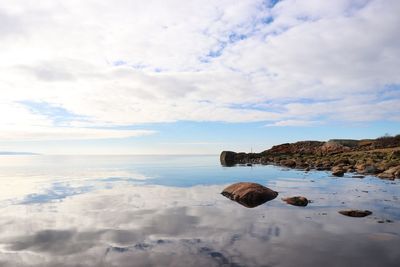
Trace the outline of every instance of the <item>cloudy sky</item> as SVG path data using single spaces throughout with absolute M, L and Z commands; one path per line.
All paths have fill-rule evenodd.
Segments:
M 41 153 L 135 154 L 164 153 L 217 153 L 222 149 L 259 151 L 278 143 L 309 139 L 326 140 L 330 138 L 368 138 L 400 133 L 400 1 L 394 0 L 263 0 L 145 0 L 67 0 L 1 0 L 0 6 L 0 151 L 31 151 Z

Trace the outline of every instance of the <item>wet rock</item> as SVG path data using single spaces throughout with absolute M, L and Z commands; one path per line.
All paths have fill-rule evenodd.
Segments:
M 368 236 L 368 238 L 374 241 L 389 241 L 394 240 L 398 238 L 398 235 L 393 233 L 373 233 Z
M 235 159 L 236 153 L 231 151 L 223 151 L 220 155 L 220 161 L 221 165 L 226 166 L 231 166 L 235 165 Z
M 241 183 L 236 183 L 229 186 L 224 189 L 221 194 L 226 197 L 246 207 L 251 208 L 258 206 L 266 202 L 274 199 L 278 196 L 278 192 L 272 190 L 268 188 L 256 183 L 244 182 L 239 182 Z
M 332 175 L 334 176 L 341 177 L 344 175 L 345 171 L 342 167 L 338 166 L 334 166 L 331 170 L 332 171 Z
M 366 176 L 362 175 L 353 175 L 352 178 L 363 178 Z
M 372 214 L 372 212 L 368 210 L 343 210 L 338 212 L 340 213 L 340 214 L 351 217 L 364 217 Z
M 286 202 L 288 204 L 296 206 L 307 206 L 309 202 L 307 199 L 307 198 L 300 196 L 296 196 L 294 197 L 282 198 L 282 200 Z

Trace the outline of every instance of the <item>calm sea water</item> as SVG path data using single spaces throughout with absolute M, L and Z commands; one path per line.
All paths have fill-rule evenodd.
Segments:
M 372 177 L 360 179 L 347 176 L 340 178 L 331 177 L 327 172 L 306 172 L 287 170 L 272 166 L 233 167 L 229 168 L 219 166 L 219 156 L 0 156 L 0 266 L 164 266 L 400 266 L 400 181 L 387 181 Z M 276 199 L 252 209 L 246 208 L 224 197 L 220 193 L 226 185 L 240 181 L 250 181 L 259 183 L 278 191 L 279 195 Z M 287 206 L 280 197 L 303 195 L 314 201 L 306 207 Z M 373 214 L 364 218 L 352 218 L 338 214 L 339 210 L 348 208 L 372 210 Z

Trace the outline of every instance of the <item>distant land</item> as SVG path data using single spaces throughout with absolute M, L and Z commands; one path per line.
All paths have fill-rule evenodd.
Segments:
M 298 169 L 306 171 L 317 170 L 331 171 L 333 176 L 342 176 L 346 173 L 354 173 L 353 178 L 361 178 L 365 175 L 375 175 L 383 179 L 393 179 L 400 178 L 400 135 L 394 136 L 385 136 L 374 139 L 353 140 L 349 139 L 333 139 L 326 142 L 316 141 L 301 141 L 294 143 L 288 143 L 277 145 L 260 153 L 248 153 L 242 152 L 238 153 L 231 151 L 223 151 L 220 156 L 221 165 L 230 166 L 237 164 L 245 164 L 249 166 L 253 164 L 275 165 Z
M 0 155 L 39 155 L 41 154 L 30 152 L 16 152 L 4 151 L 0 151 Z

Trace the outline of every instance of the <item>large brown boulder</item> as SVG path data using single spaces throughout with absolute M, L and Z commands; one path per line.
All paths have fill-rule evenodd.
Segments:
M 226 197 L 246 207 L 251 208 L 258 206 L 266 202 L 274 199 L 278 196 L 278 192 L 272 190 L 268 188 L 256 183 L 244 182 L 241 182 L 230 185 L 223 190 L 221 194 Z
M 235 165 L 236 162 L 235 161 L 236 153 L 231 151 L 223 151 L 220 155 L 220 161 L 221 165 L 226 166 L 231 166 Z

